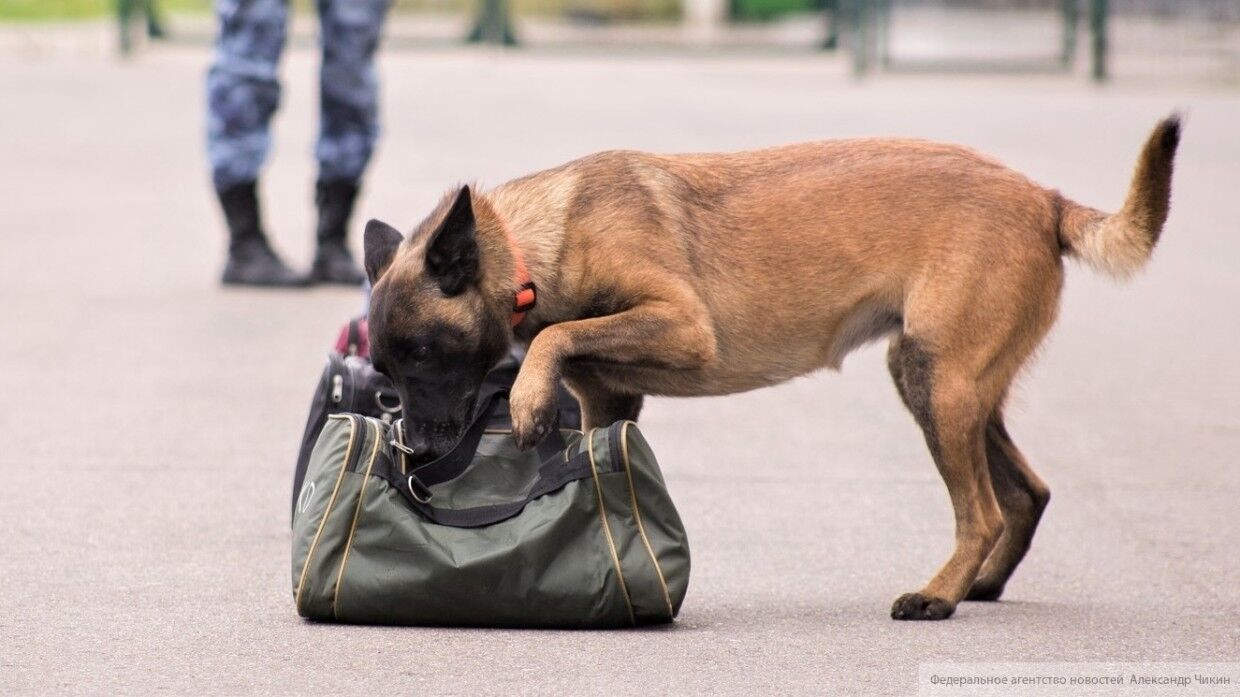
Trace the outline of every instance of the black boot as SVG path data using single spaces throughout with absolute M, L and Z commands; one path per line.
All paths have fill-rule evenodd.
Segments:
M 365 276 L 354 260 L 347 246 L 348 223 L 359 189 L 355 182 L 344 180 L 331 181 L 319 181 L 316 185 L 316 203 L 318 210 L 318 222 L 316 234 L 317 248 L 311 272 L 312 279 L 317 282 L 342 284 L 356 286 L 365 281 Z
M 216 192 L 224 212 L 230 234 L 228 258 L 222 276 L 222 284 L 229 285 L 292 287 L 309 285 L 309 278 L 287 267 L 271 248 L 262 229 L 259 212 L 255 182 L 245 182 Z

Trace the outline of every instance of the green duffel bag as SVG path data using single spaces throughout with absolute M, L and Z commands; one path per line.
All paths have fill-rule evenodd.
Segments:
M 585 433 L 557 429 L 534 451 L 520 452 L 507 431 L 486 431 L 487 422 L 494 410 L 506 405 L 507 394 L 501 390 L 484 398 L 474 422 L 453 451 L 430 463 L 408 470 L 401 426 L 350 413 L 330 416 L 315 446 L 295 510 L 292 534 L 292 583 L 297 613 L 312 620 L 383 624 L 518 627 L 620 627 L 673 621 L 686 594 L 690 564 L 686 535 L 653 454 L 634 422 L 623 421 Z

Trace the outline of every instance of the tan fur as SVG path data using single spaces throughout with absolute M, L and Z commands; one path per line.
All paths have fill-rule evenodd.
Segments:
M 1151 255 L 1169 211 L 1169 195 L 1173 167 L 1174 141 L 1178 141 L 1179 121 L 1173 118 L 1161 123 L 1150 136 L 1141 154 L 1126 201 L 1120 211 L 1109 216 L 1099 211 L 1067 201 L 1061 234 L 1071 254 L 1080 258 L 1095 268 L 1118 278 L 1128 278 L 1142 267 Z
M 552 422 L 555 382 L 562 377 L 582 400 L 587 428 L 637 416 L 643 395 L 718 395 L 753 389 L 840 364 L 849 351 L 870 340 L 892 335 L 889 363 L 898 392 L 919 423 L 950 494 L 957 523 L 956 548 L 948 562 L 922 590 L 899 597 L 891 612 L 899 619 L 942 619 L 965 597 L 994 599 L 1027 549 L 1049 493 L 1007 435 L 1000 410 L 1011 381 L 1055 320 L 1063 277 L 1061 255 L 1069 252 L 1106 271 L 1125 274 L 1145 263 L 1166 218 L 1178 122 L 1171 118 L 1156 129 L 1142 155 L 1128 200 L 1113 217 L 1085 208 L 966 148 L 914 140 L 825 141 L 733 154 L 658 155 L 634 152 L 602 152 L 504 185 L 473 200 L 481 259 L 480 298 L 424 296 L 418 311 L 453 324 L 480 325 L 510 311 L 514 264 L 507 237 L 514 238 L 538 287 L 538 305 L 512 335 L 529 350 L 510 397 L 515 438 L 531 446 Z M 406 245 L 375 288 L 377 295 L 423 283 L 420 254 L 448 203 L 442 204 Z

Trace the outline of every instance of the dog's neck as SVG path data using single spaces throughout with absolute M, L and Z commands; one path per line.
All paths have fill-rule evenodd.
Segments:
M 480 232 L 485 229 L 491 234 L 484 235 L 490 242 L 483 254 L 493 255 L 497 293 L 516 292 L 524 281 L 517 282 L 520 277 L 518 258 L 523 262 L 528 279 L 536 288 L 536 304 L 523 319 L 520 328 L 525 329 L 542 324 L 555 315 L 560 277 L 556 263 L 560 256 L 563 237 L 563 207 L 555 206 L 555 198 L 542 183 L 517 180 L 475 199 L 475 210 Z
M 512 257 L 514 298 L 510 324 L 513 329 L 519 326 L 528 314 L 536 306 L 537 298 L 537 289 L 524 258 L 524 253 L 519 244 L 503 221 L 499 220 Z

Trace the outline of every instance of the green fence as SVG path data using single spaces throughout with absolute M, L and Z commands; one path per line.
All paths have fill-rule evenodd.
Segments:
M 1029 2 L 985 5 L 981 3 L 918 2 L 906 0 L 841 0 L 841 23 L 848 35 L 854 74 L 864 75 L 879 67 L 887 70 L 951 72 L 968 71 L 1003 72 L 1050 72 L 1071 70 L 1077 60 L 1079 37 L 1083 30 L 1088 36 L 1090 72 L 1095 80 L 1106 80 L 1107 74 L 1109 0 L 1056 0 L 1041 3 Z M 967 57 L 940 56 L 913 58 L 901 58 L 894 55 L 892 46 L 893 18 L 902 10 L 908 11 L 917 9 L 939 10 L 930 26 L 937 27 L 939 33 L 950 36 L 959 20 L 988 13 L 1007 12 L 1009 24 L 1025 15 L 1042 19 L 1043 30 L 1053 26 L 1044 38 L 1045 46 L 1030 56 L 1010 57 L 992 55 Z M 967 43 L 969 38 L 958 38 L 957 43 Z
M 677 43 L 720 50 L 763 48 L 836 49 L 857 76 L 883 71 L 1084 72 L 1101 82 L 1114 75 L 1162 75 L 1175 79 L 1198 76 L 1240 85 L 1240 0 L 724 0 L 727 18 L 715 43 L 683 38 L 689 33 L 678 33 L 684 0 L 394 0 L 394 15 L 406 36 L 388 36 L 394 48 L 427 42 L 407 30 L 422 23 L 409 18 L 452 15 L 459 18 L 432 41 L 468 41 L 505 45 L 605 47 L 609 49 L 640 48 L 646 43 L 672 49 Z M 56 16 L 55 9 L 72 16 L 114 11 L 120 19 L 120 47 L 126 51 L 142 33 L 157 37 L 166 31 L 160 9 L 168 13 L 194 11 L 205 17 L 212 0 L 0 0 L 0 19 L 25 19 Z M 752 31 L 769 22 L 801 27 L 794 45 L 777 32 Z M 301 10 L 311 10 L 312 0 L 291 0 Z M 551 25 L 572 31 L 533 31 Z M 1008 45 L 1009 36 L 1024 52 Z M 760 37 L 746 44 L 745 37 Z

